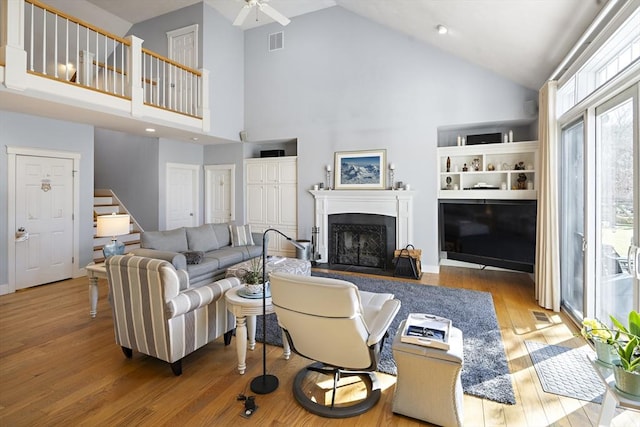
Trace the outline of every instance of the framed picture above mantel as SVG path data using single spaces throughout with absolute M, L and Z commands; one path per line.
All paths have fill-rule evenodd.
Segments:
M 353 151 L 335 152 L 335 168 L 334 186 L 336 190 L 345 189 L 361 189 L 382 190 L 386 188 L 385 178 L 386 172 L 386 149 L 379 149 L 377 150 L 369 150 Z

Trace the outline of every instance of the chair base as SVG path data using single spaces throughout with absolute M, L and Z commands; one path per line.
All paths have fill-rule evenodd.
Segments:
M 381 396 L 381 389 L 377 378 L 374 372 L 341 370 L 333 367 L 329 368 L 321 363 L 316 362 L 299 371 L 294 380 L 293 387 L 293 393 L 296 400 L 300 405 L 308 411 L 316 415 L 328 418 L 346 418 L 359 415 L 367 411 L 377 404 Z M 309 371 L 321 372 L 329 374 L 334 373 L 338 371 L 340 376 L 344 377 L 351 376 L 358 376 L 365 384 L 368 391 L 366 398 L 354 404 L 346 406 L 329 406 L 318 403 L 314 401 L 305 394 L 302 387 L 303 382 Z

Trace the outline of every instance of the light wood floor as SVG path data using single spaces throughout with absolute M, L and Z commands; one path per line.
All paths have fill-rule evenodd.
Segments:
M 280 378 L 280 387 L 272 394 L 255 397 L 258 409 L 249 420 L 241 417 L 242 404 L 235 399 L 239 393 L 250 394 L 249 381 L 261 373 L 261 347 L 247 355 L 247 373 L 241 377 L 236 370 L 235 340 L 226 348 L 220 339 L 184 358 L 182 377 L 174 377 L 168 364 L 135 352 L 132 360 L 127 360 L 114 341 L 111 315 L 106 296 L 106 281 L 101 280 L 98 314 L 95 320 L 89 317 L 88 281 L 85 277 L 25 290 L 0 297 L 0 426 L 115 426 L 119 425 L 224 426 L 234 425 L 287 426 L 415 426 L 428 424 L 391 413 L 395 377 L 379 374 L 384 386 L 382 399 L 376 407 L 361 416 L 344 420 L 323 419 L 305 412 L 294 400 L 291 390 L 293 375 L 309 362 L 294 354 L 288 362 L 281 357 L 281 348 L 268 346 L 267 369 Z M 601 406 L 543 392 L 524 345 L 526 339 L 573 347 L 585 345 L 583 339 L 573 336 L 577 331 L 562 314 L 547 312 L 552 323 L 537 323 L 531 311 L 544 311 L 535 304 L 532 280 L 525 274 L 443 266 L 439 275 L 424 275 L 421 283 L 486 291 L 492 293 L 510 367 L 517 404 L 505 405 L 464 395 L 465 426 L 594 426 Z M 620 410 L 614 421 L 615 426 L 640 426 L 639 414 Z

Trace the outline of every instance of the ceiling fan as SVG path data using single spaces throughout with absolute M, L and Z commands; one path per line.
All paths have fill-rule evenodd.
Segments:
M 233 23 L 234 26 L 241 26 L 245 20 L 248 15 L 255 6 L 256 12 L 260 11 L 282 25 L 285 26 L 290 23 L 290 20 L 279 12 L 266 3 L 270 0 L 244 0 L 246 4 L 243 7 L 240 11 L 238 15 Z

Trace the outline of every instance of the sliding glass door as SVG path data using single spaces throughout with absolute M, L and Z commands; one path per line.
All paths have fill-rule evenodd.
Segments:
M 585 281 L 584 258 L 585 238 L 584 192 L 585 184 L 584 175 L 585 171 L 584 144 L 584 121 L 580 120 L 562 129 L 561 138 L 561 159 L 562 169 L 560 182 L 561 200 L 560 206 L 562 213 L 560 219 L 562 260 L 561 265 L 561 281 L 563 305 L 576 319 L 582 319 L 584 312 L 584 287 Z
M 624 92 L 586 110 L 583 115 L 561 129 L 560 217 L 562 305 L 578 321 L 585 317 L 596 317 L 608 323 L 610 314 L 625 321 L 629 310 L 638 310 L 640 306 L 638 265 L 640 261 L 639 238 L 640 187 L 639 106 L 640 86 L 636 84 Z
M 637 91 L 628 91 L 595 108 L 595 161 L 596 178 L 595 207 L 595 236 L 596 240 L 595 253 L 595 316 L 603 320 L 608 320 L 610 314 L 625 320 L 628 312 L 637 307 L 637 282 L 634 277 L 633 264 L 636 252 L 638 233 L 638 193 L 640 185 L 640 172 L 638 168 L 638 140 L 633 138 L 638 126 L 637 99 Z

